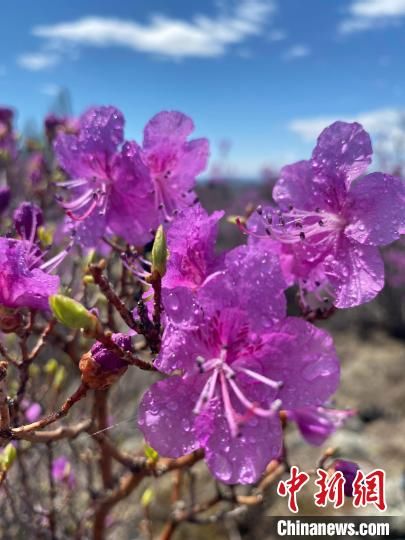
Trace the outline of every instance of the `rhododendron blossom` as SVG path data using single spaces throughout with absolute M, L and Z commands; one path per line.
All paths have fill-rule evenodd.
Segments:
M 49 310 L 48 301 L 49 296 L 56 293 L 59 287 L 60 280 L 59 276 L 49 274 L 60 261 L 61 255 L 42 263 L 44 254 L 32 240 L 18 240 L 0 237 L 0 304 L 12 308 L 27 307 L 33 309 Z
M 398 238 L 405 221 L 403 198 L 404 184 L 400 179 L 383 173 L 372 173 L 360 178 L 371 161 L 372 150 L 370 138 L 358 123 L 336 122 L 322 132 L 310 160 L 296 163 L 283 168 L 273 191 L 273 196 L 280 209 L 259 209 L 262 225 L 251 232 L 260 237 L 266 235 L 282 245 L 280 253 L 282 264 L 300 285 L 304 301 L 308 291 L 315 293 L 320 301 L 330 302 L 339 308 L 351 307 L 372 300 L 384 285 L 384 266 L 378 247 L 388 244 Z
M 226 255 L 222 273 L 215 276 L 194 295 L 193 306 L 188 318 L 177 324 L 168 322 L 163 338 L 162 351 L 154 363 L 157 368 L 167 374 L 178 370 L 183 373 L 154 384 L 146 393 L 140 406 L 138 423 L 149 443 L 162 455 L 176 457 L 204 447 L 207 464 L 217 478 L 226 483 L 252 483 L 258 478 L 270 460 L 279 456 L 282 444 L 281 425 L 278 415 L 280 408 L 293 409 L 322 404 L 336 389 L 339 379 L 339 365 L 330 335 L 301 320 L 293 318 L 285 318 L 285 303 L 281 301 L 284 285 L 276 258 L 268 253 L 261 253 L 253 247 L 237 248 Z
M 124 118 L 120 111 L 112 107 L 98 107 L 89 110 L 80 117 L 78 134 L 59 133 L 54 144 L 56 156 L 61 167 L 70 176 L 71 180 L 59 182 L 58 186 L 70 191 L 74 196 L 69 200 L 60 199 L 60 203 L 76 226 L 76 240 L 85 246 L 94 247 L 108 229 L 121 236 L 128 242 L 141 245 L 152 239 L 152 230 L 158 225 L 154 207 L 153 188 L 148 171 L 141 158 L 139 148 L 134 142 L 126 142 L 120 147 L 124 140 L 123 136 Z
M 196 176 L 203 172 L 206 167 L 209 153 L 209 145 L 207 139 L 202 138 L 189 141 L 187 139 L 194 129 L 194 124 L 191 118 L 177 111 L 162 111 L 153 117 L 145 127 L 142 152 L 143 158 L 149 169 L 154 186 L 155 203 L 161 217 L 160 221 L 171 219 L 176 212 L 196 202 L 196 196 L 194 190 Z

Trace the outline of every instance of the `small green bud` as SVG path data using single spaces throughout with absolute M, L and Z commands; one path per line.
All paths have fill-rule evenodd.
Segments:
M 10 443 L 4 448 L 4 449 L 1 455 L 0 456 L 0 467 L 4 472 L 8 471 L 11 467 L 16 458 L 17 454 L 17 451 L 15 447 Z
M 85 275 L 83 278 L 83 282 L 85 285 L 94 284 L 94 280 L 93 276 L 89 275 Z
M 51 246 L 51 245 L 53 241 L 53 233 L 50 229 L 46 229 L 42 226 L 41 226 L 37 228 L 37 233 L 42 246 L 47 247 Z
M 38 376 L 40 372 L 40 368 L 35 364 L 31 364 L 28 369 L 29 375 L 30 377 L 34 377 Z
M 61 387 L 66 375 L 66 371 L 64 367 L 65 366 L 60 366 L 57 370 L 55 374 L 53 382 L 53 386 L 56 390 L 60 388 Z
M 141 505 L 145 508 L 147 508 L 152 502 L 154 498 L 154 493 L 152 489 L 151 488 L 147 488 L 143 493 L 141 499 Z
M 155 462 L 158 460 L 159 456 L 158 452 L 150 446 L 146 444 L 145 443 L 144 449 L 144 453 L 147 459 L 152 460 L 150 461 Z
M 169 257 L 169 252 L 167 246 L 165 233 L 162 225 L 160 225 L 156 233 L 154 242 L 152 250 L 152 272 L 157 271 L 162 278 L 166 272 L 166 267 L 167 261 Z
M 57 294 L 50 297 L 49 303 L 53 313 L 59 322 L 70 328 L 81 329 L 91 332 L 96 329 L 98 322 L 97 317 L 91 313 L 80 303 L 64 295 Z
M 56 359 L 54 358 L 52 358 L 48 360 L 44 367 L 44 369 L 45 373 L 50 374 L 51 374 L 55 373 L 58 368 L 58 363 Z

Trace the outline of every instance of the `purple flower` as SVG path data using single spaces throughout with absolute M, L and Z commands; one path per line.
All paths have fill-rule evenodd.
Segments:
M 204 281 L 216 270 L 222 257 L 218 257 L 215 252 L 215 245 L 218 228 L 217 224 L 224 214 L 223 211 L 214 212 L 210 217 L 200 204 L 185 209 L 170 225 L 167 234 L 168 249 L 170 254 L 167 266 L 167 271 L 163 280 L 163 287 L 170 289 L 177 287 L 184 287 L 195 289 L 203 285 Z
M 281 256 L 289 259 L 290 267 L 302 290 L 314 292 L 321 302 L 330 301 L 338 308 L 352 307 L 372 300 L 384 285 L 384 268 L 378 246 L 386 245 L 398 238 L 405 221 L 405 215 L 403 199 L 404 185 L 400 179 L 381 173 L 374 173 L 358 178 L 371 162 L 372 151 L 370 138 L 358 123 L 335 122 L 321 133 L 311 159 L 284 167 L 272 195 L 280 207 L 279 211 L 262 211 L 262 226 L 272 239 L 282 244 Z
M 292 411 L 287 411 L 287 415 L 288 419 L 295 421 L 304 439 L 309 443 L 316 446 L 322 445 L 328 437 L 334 433 L 339 428 L 340 428 L 347 419 L 356 413 L 352 410 L 341 410 L 331 409 L 320 406 L 318 407 L 309 407 Z
M 27 400 L 23 400 L 22 405 L 24 409 L 24 413 L 26 420 L 30 423 L 34 422 L 40 418 L 42 412 L 42 408 L 40 404 L 35 402 L 30 402 Z
M 42 262 L 43 254 L 33 240 L 18 240 L 0 237 L 0 304 L 12 308 L 26 307 L 32 309 L 49 310 L 48 301 L 49 296 L 57 293 L 59 286 L 59 276 L 48 275 L 65 256 L 66 250 L 47 262 Z
M 284 284 L 276 257 L 268 252 L 260 252 L 254 247 L 242 246 L 228 253 L 225 258 L 222 272 L 216 275 L 196 292 L 187 292 L 192 297 L 190 313 L 177 325 L 170 317 L 163 336 L 161 351 L 154 364 L 161 371 L 169 374 L 176 371 L 182 373 L 154 384 L 145 394 L 139 408 L 138 424 L 149 444 L 161 454 L 170 457 L 178 457 L 200 448 L 204 449 L 208 467 L 217 478 L 226 483 L 253 483 L 258 479 L 271 459 L 279 457 L 282 445 L 282 432 L 278 412 L 280 408 L 292 410 L 321 405 L 336 389 L 339 378 L 339 367 L 331 336 L 300 319 L 285 317 Z
M 200 174 L 206 167 L 209 153 L 209 144 L 207 139 L 202 138 L 189 141 L 187 139 L 194 129 L 193 121 L 188 116 L 176 111 L 163 111 L 154 116 L 145 127 L 143 143 L 143 158 L 149 169 L 154 184 L 155 200 L 156 207 L 160 210 L 163 218 L 170 220 L 175 212 L 192 204 L 197 199 L 194 190 L 196 176 Z
M 353 484 L 360 466 L 356 462 L 340 459 L 333 462 L 332 467 L 335 471 L 342 472 L 345 479 L 344 492 L 347 497 L 351 497 L 353 494 Z
M 69 489 L 73 489 L 76 485 L 76 481 L 74 473 L 70 462 L 66 456 L 60 456 L 52 461 L 52 469 L 51 473 L 54 481 L 58 483 L 65 484 Z
M 154 208 L 153 186 L 147 169 L 142 160 L 139 147 L 133 142 L 127 142 L 121 146 L 123 139 L 124 118 L 120 111 L 112 107 L 91 108 L 81 116 L 79 134 L 59 133 L 54 144 L 55 153 L 62 169 L 72 178 L 68 181 L 59 183 L 59 187 L 71 190 L 74 198 L 67 202 L 61 200 L 61 204 L 72 220 L 76 223 L 77 241 L 87 247 L 94 247 L 107 230 L 122 237 L 128 242 L 137 245 L 142 245 L 152 239 L 151 230 L 157 227 L 157 214 Z

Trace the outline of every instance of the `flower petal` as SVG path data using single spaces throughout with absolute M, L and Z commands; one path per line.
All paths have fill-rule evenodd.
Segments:
M 191 118 L 180 112 L 176 111 L 162 111 L 154 116 L 147 124 L 144 130 L 144 135 L 143 146 L 145 150 L 149 150 L 155 146 L 162 144 L 169 145 L 173 144 L 177 145 L 185 142 L 188 136 L 194 129 L 194 124 Z
M 372 245 L 384 245 L 392 242 L 400 237 L 400 231 L 405 225 L 404 183 L 401 179 L 392 176 L 377 172 L 368 175 L 353 183 L 349 192 L 348 209 L 348 218 L 350 223 L 345 230 L 345 235 L 363 244 Z
M 350 417 L 354 415 L 354 410 L 342 410 L 330 409 L 323 407 L 309 407 L 287 412 L 288 419 L 295 421 L 304 439 L 310 444 L 317 446 L 322 445 L 327 439 L 331 435 Z
M 326 256 L 324 263 L 324 270 L 327 277 L 334 290 L 335 298 L 334 305 L 339 308 L 347 308 L 356 306 L 371 301 L 380 292 L 384 285 L 384 266 L 382 258 L 378 248 L 374 246 L 363 245 L 342 235 L 340 235 L 335 255 Z
M 318 139 L 317 144 L 313 152 L 312 161 L 314 168 L 321 176 L 328 176 L 339 178 L 345 182 L 347 189 L 354 179 L 363 174 L 371 162 L 372 150 L 371 141 L 368 134 L 359 123 L 349 123 L 338 121 L 323 130 Z
M 200 443 L 205 451 L 205 459 L 211 472 L 219 481 L 229 484 L 252 484 L 258 480 L 271 460 L 280 457 L 282 442 L 282 435 L 281 424 L 277 414 L 270 418 L 259 418 L 255 416 L 243 425 L 240 437 L 232 437 L 221 402 L 217 399 L 211 402 L 210 407 L 202 412 L 196 421 L 196 433 Z
M 314 173 L 312 166 L 311 161 L 304 160 L 286 166 L 281 169 L 280 176 L 273 190 L 273 198 L 280 206 L 284 211 L 290 206 L 305 210 L 313 211 L 317 208 L 324 208 L 326 203 L 325 197 L 320 189 L 313 181 Z
M 59 165 L 73 178 L 103 178 L 107 177 L 108 162 L 109 158 L 123 140 L 124 119 L 122 113 L 113 107 L 99 107 L 90 109 L 80 117 L 80 133 L 76 135 L 60 133 L 54 143 L 54 149 Z
M 176 458 L 192 452 L 200 447 L 195 435 L 194 425 L 195 417 L 193 409 L 197 401 L 199 392 L 194 379 L 184 379 L 176 376 L 153 384 L 143 397 L 138 410 L 138 426 L 143 433 L 147 442 L 162 456 Z
M 284 293 L 286 286 L 276 254 L 271 253 L 264 244 L 253 244 L 248 246 L 239 246 L 226 254 L 223 273 L 209 280 L 199 292 L 200 301 L 204 306 L 211 303 L 219 309 L 226 307 L 236 307 L 251 316 L 257 330 L 268 327 L 285 316 L 286 310 L 286 301 Z
M 340 377 L 340 370 L 339 361 L 333 343 L 332 337 L 326 332 L 301 319 L 289 317 L 277 326 L 271 333 L 266 336 L 268 345 L 267 362 L 262 361 L 266 375 L 272 379 L 283 382 L 283 386 L 280 390 L 277 397 L 282 400 L 282 409 L 294 409 L 323 404 L 337 389 Z
M 151 231 L 158 227 L 158 216 L 155 206 L 153 191 L 153 185 L 148 170 L 142 160 L 139 146 L 134 142 L 129 142 L 124 144 L 121 152 L 115 156 L 111 166 L 113 179 L 107 215 L 108 225 L 114 233 L 123 237 L 129 243 L 140 247 L 153 238 Z
M 218 231 L 218 222 L 225 213 L 221 211 L 215 212 L 209 216 L 201 205 L 195 205 L 184 210 L 172 223 L 168 229 L 167 236 L 168 247 L 170 254 L 167 266 L 167 271 L 163 281 L 163 287 L 171 288 L 182 286 L 192 288 L 198 288 L 214 269 L 217 259 L 215 252 L 215 244 Z

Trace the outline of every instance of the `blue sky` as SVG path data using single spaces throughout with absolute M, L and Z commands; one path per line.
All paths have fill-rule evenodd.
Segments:
M 405 42 L 405 0 L 194 0 L 104 1 L 86 0 L 67 2 L 21 0 L 2 4 L 0 26 L 0 102 L 14 106 L 19 112 L 19 125 L 23 127 L 29 119 L 38 122 L 52 105 L 59 88 L 69 88 L 75 115 L 92 104 L 114 104 L 123 110 L 127 120 L 127 137 L 140 139 L 143 124 L 155 113 L 163 109 L 178 109 L 190 114 L 195 121 L 198 135 L 207 135 L 212 142 L 214 160 L 218 144 L 223 138 L 233 141 L 230 157 L 236 175 L 253 176 L 265 163 L 279 165 L 307 157 L 316 135 L 327 123 L 337 119 L 360 119 L 374 134 L 381 133 L 396 137 L 404 120 L 405 82 L 404 58 Z

